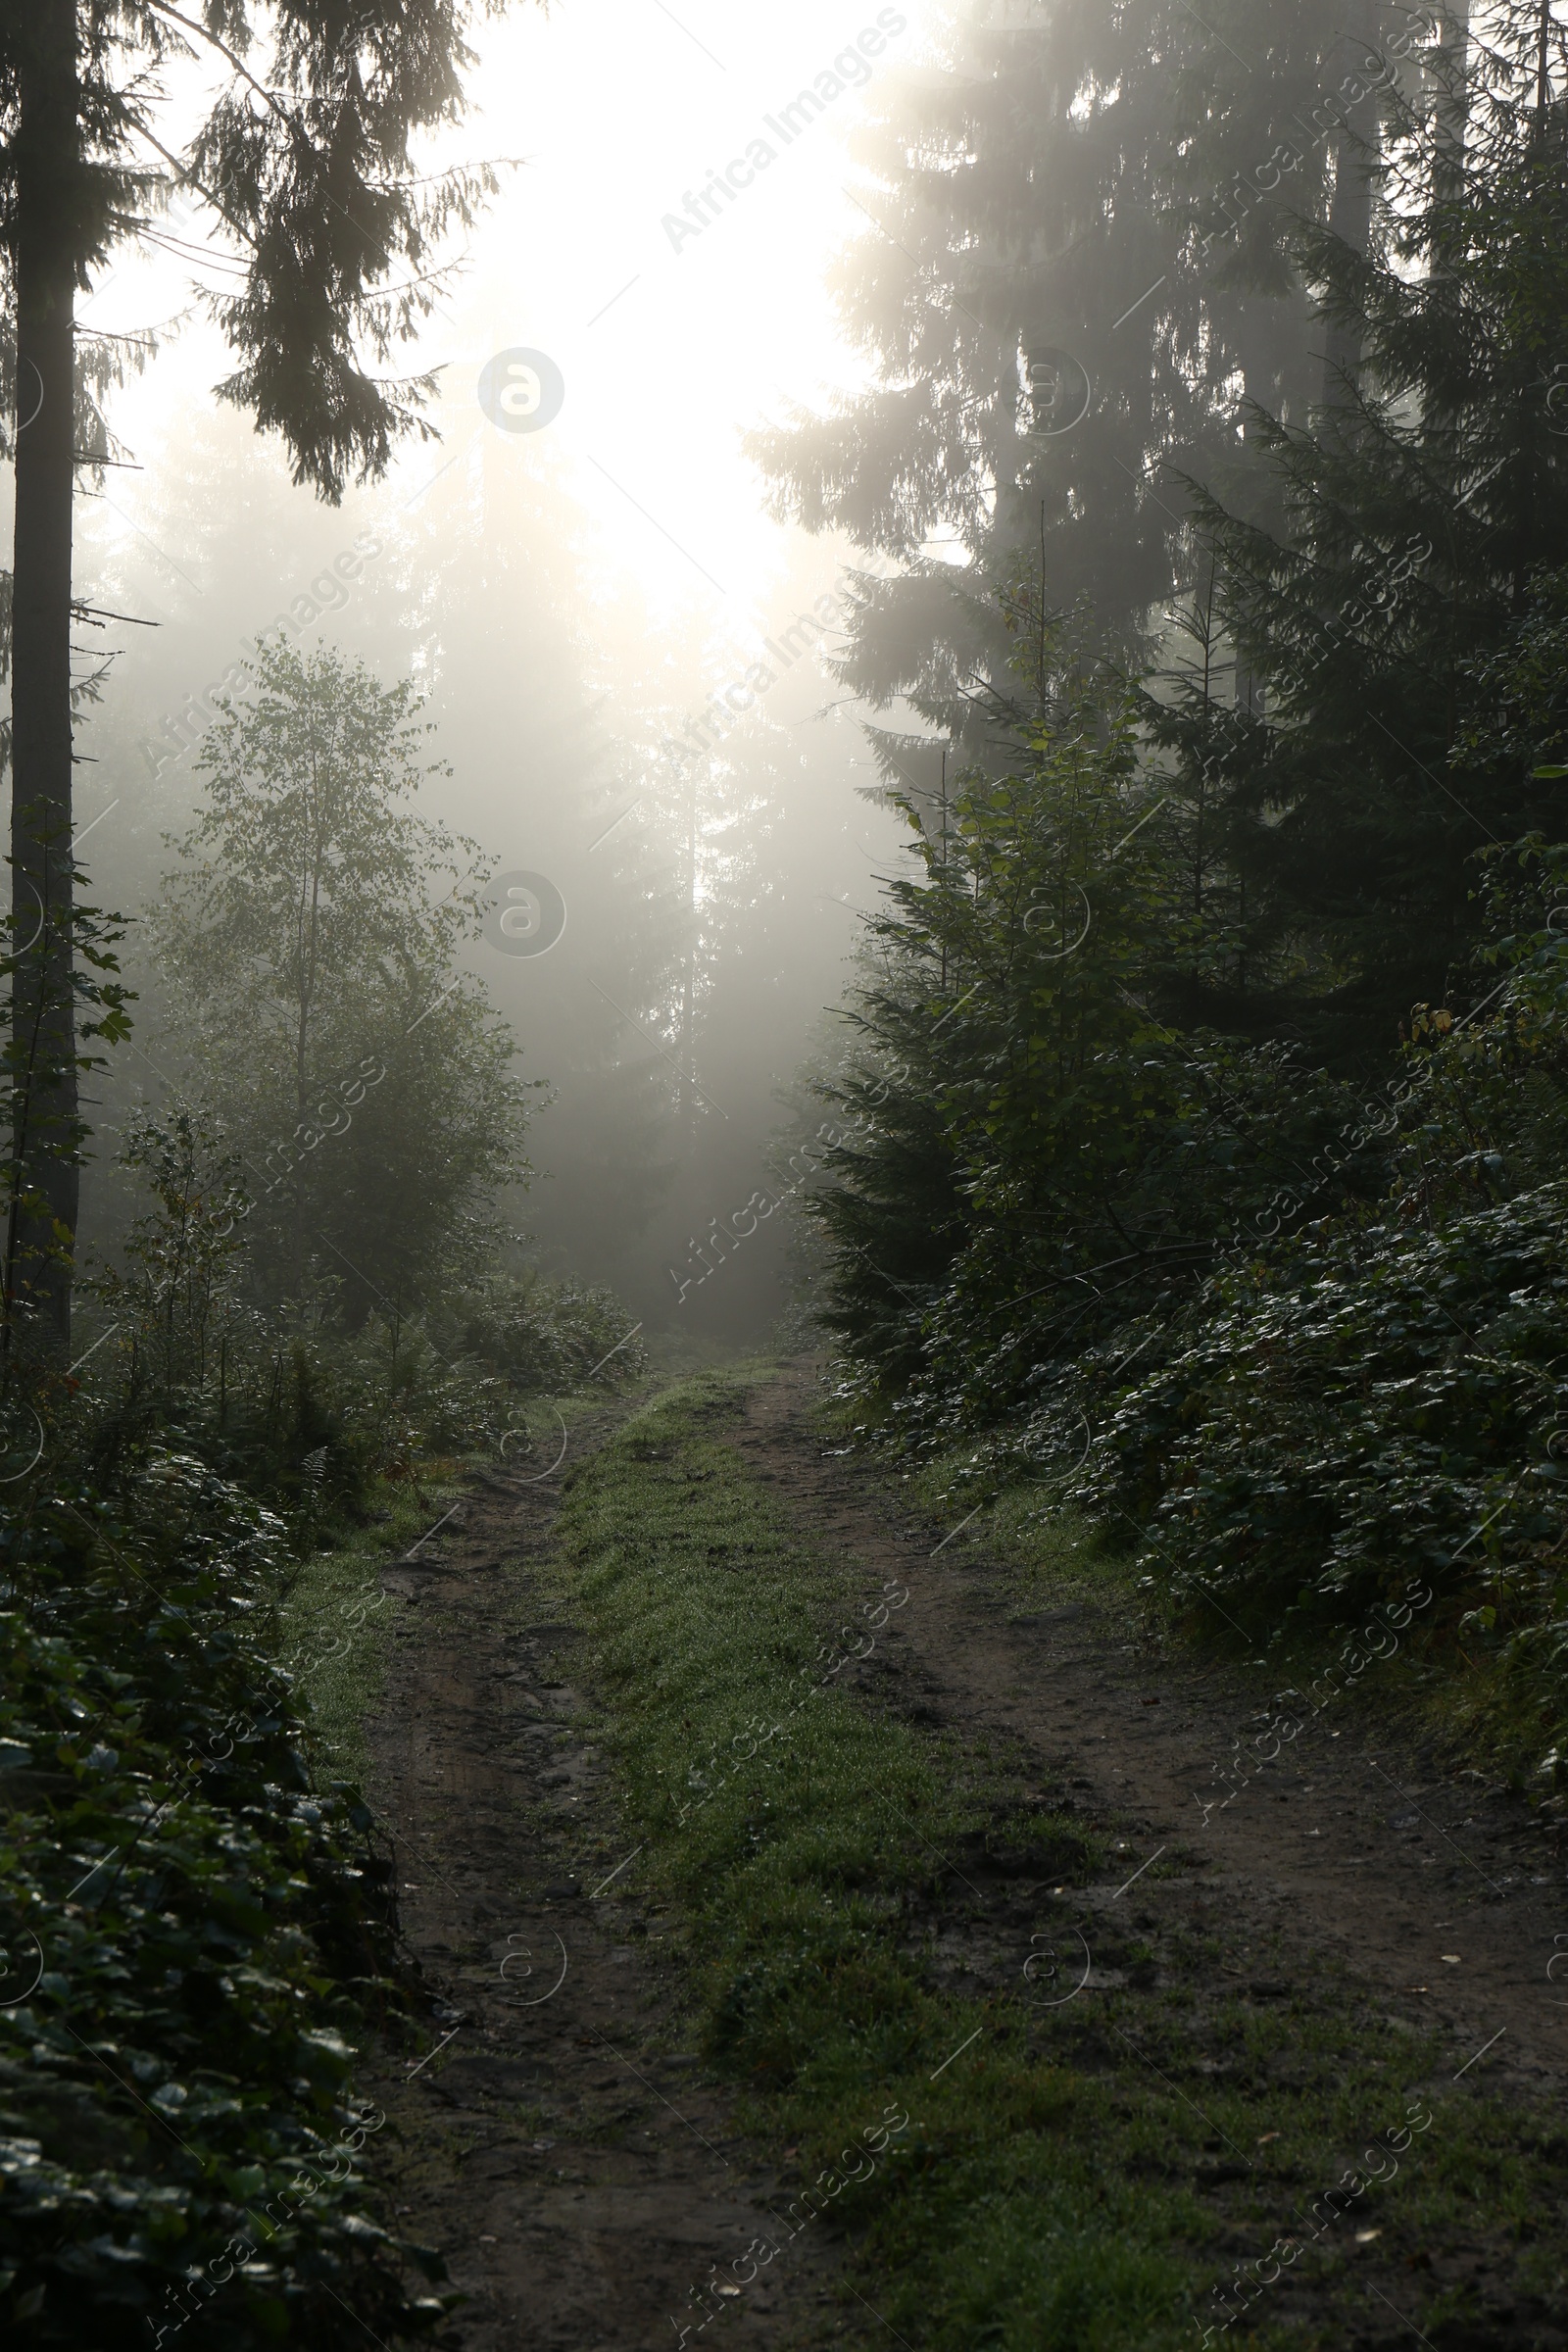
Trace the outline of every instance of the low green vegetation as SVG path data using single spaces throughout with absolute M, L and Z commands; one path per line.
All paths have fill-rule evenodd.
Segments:
M 395 2034 L 408 2000 L 398 1982 L 385 1868 L 355 1790 L 322 1777 L 291 1680 L 273 1665 L 282 1530 L 277 1520 L 193 1458 L 164 1453 L 122 1480 L 113 1500 L 63 1481 L 5 1532 L 6 1609 L 0 1613 L 0 1872 L 5 1978 L 0 2016 L 0 2308 L 21 2342 L 111 2352 L 170 2341 L 190 2325 L 193 2343 L 240 2352 L 283 2339 L 311 2345 L 341 2341 L 345 2306 L 381 2333 L 440 2317 L 414 2259 L 366 2212 L 353 2159 L 385 2119 L 353 2097 L 354 2044 L 372 2021 Z
M 440 1517 L 452 1491 L 440 1482 L 432 1486 L 384 1484 L 368 1525 L 293 1566 L 281 1585 L 274 1620 L 277 1655 L 309 1712 L 312 1749 L 318 1768 L 363 1782 L 367 1760 L 365 1734 L 382 1694 L 388 1598 L 380 1574 L 388 1558 L 416 1543 Z
M 425 1995 L 398 1956 L 386 1837 L 361 1792 L 366 1727 L 380 1695 L 387 1631 L 381 1568 L 439 1522 L 487 1431 L 409 1419 L 396 1451 L 371 1459 L 352 1497 L 319 1495 L 322 1465 L 308 1466 L 278 1511 L 197 1456 L 147 1441 L 116 1447 L 112 1477 L 90 1475 L 94 1421 L 77 1426 L 75 1467 L 29 1479 L 0 1527 L 0 2316 L 24 2344 L 139 2352 L 180 2336 L 203 2352 L 341 2342 L 347 2313 L 384 2338 L 423 2335 L 444 2314 L 439 2260 L 391 2234 L 354 2161 L 387 2118 L 355 2095 L 356 2059 L 372 2034 L 384 2049 L 422 2032 Z M 509 1430 L 535 1450 L 578 1407 L 509 1390 Z
M 1288 1957 L 1114 1892 L 1130 1867 L 1121 1824 L 1073 1810 L 1068 1792 L 1031 1787 L 1024 1758 L 926 1723 L 896 1667 L 908 1592 L 812 1550 L 725 1442 L 742 1390 L 714 1375 L 654 1400 L 572 1476 L 559 1533 L 574 1607 L 588 1621 L 624 1808 L 612 1831 L 679 1921 L 696 2032 L 757 2134 L 798 2162 L 798 2185 L 760 2219 L 750 2265 L 788 2261 L 791 2234 L 808 2227 L 848 2237 L 846 2322 L 869 2343 L 886 2333 L 863 2310 L 934 2352 L 988 2345 L 1027 2352 L 1161 2352 L 1259 2303 L 1239 2341 L 1301 2345 L 1272 2318 L 1259 2276 L 1277 2239 L 1293 2237 L 1289 2290 L 1309 2295 L 1319 2343 L 1341 2346 L 1364 2288 L 1344 2270 L 1357 2229 L 1377 2230 L 1380 2263 L 1431 2260 L 1430 2249 L 1501 2263 L 1522 2290 L 1562 2291 L 1562 2257 L 1546 2218 L 1562 2204 L 1554 2118 L 1503 2109 L 1474 2075 L 1456 2086 L 1433 2040 L 1332 1971 L 1301 1978 Z M 687 2325 L 722 2308 L 717 2287 L 748 2279 L 744 2262 L 695 2275 Z M 1423 2299 L 1428 2325 L 1473 2305 L 1474 2278 Z M 1354 2167 L 1385 2184 L 1346 2188 Z M 1158 1873 L 1200 1867 L 1178 1853 Z

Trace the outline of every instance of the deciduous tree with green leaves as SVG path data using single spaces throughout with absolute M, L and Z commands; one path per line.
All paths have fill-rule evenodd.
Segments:
M 513 1073 L 514 1043 L 475 979 L 457 970 L 458 949 L 481 924 L 484 872 L 476 846 L 415 812 L 412 799 L 433 766 L 411 683 L 383 687 L 364 665 L 276 647 L 260 659 L 249 695 L 230 704 L 207 738 L 204 806 L 150 919 L 155 946 L 171 990 L 173 1025 L 200 1073 L 199 1086 L 239 1152 L 255 1280 L 266 1302 L 300 1301 L 325 1285 L 352 1325 L 377 1304 L 395 1316 L 413 1312 L 431 1288 L 471 1269 L 492 1239 L 491 1204 L 498 1189 L 526 1176 L 519 1147 L 527 1089 Z

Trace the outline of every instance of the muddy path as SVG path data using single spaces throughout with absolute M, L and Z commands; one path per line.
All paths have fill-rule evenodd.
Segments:
M 752 1393 L 736 1441 L 750 1466 L 822 1540 L 901 1575 L 914 1597 L 889 1636 L 881 1673 L 915 1677 L 928 1716 L 1023 1743 L 1045 1784 L 1068 1790 L 1086 1815 L 1120 1818 L 1131 1896 L 1146 1915 L 1175 1914 L 1220 1933 L 1234 1975 L 1248 1976 L 1251 1954 L 1282 1934 L 1304 1971 L 1332 1962 L 1382 1993 L 1410 2021 L 1441 2028 L 1466 2053 L 1496 2039 L 1486 2062 L 1494 2081 L 1568 2082 L 1568 1915 L 1561 1826 L 1474 1772 L 1455 1777 L 1379 1734 L 1375 1663 L 1357 1690 L 1264 1761 L 1253 1742 L 1257 1715 L 1271 1689 L 1263 1674 L 1204 1668 L 1189 1655 L 1151 1653 L 1090 1603 L 1011 1615 L 995 1566 L 901 1509 L 896 1488 L 870 1481 L 864 1463 L 827 1449 L 808 1426 L 817 1378 L 799 1365 Z M 1159 1856 L 1183 1864 L 1180 1877 L 1142 1876 Z M 1241 1738 L 1248 1778 L 1227 1778 Z
M 373 1734 L 372 1795 L 395 1838 L 402 1927 L 440 2006 L 424 2051 L 366 2085 L 391 2117 L 378 2167 L 406 2233 L 440 2250 L 466 2299 L 437 2335 L 450 2352 L 645 2352 L 672 2344 L 717 2251 L 740 2255 L 791 2192 L 793 2149 L 761 2150 L 739 2136 L 731 2097 L 683 2039 L 683 1979 L 662 1919 L 616 1840 L 598 1698 L 550 1557 L 557 1477 L 485 1476 L 433 1535 L 384 1574 L 397 1613 L 385 1708 Z M 811 1426 L 819 1375 L 799 1364 L 753 1388 L 725 1437 L 774 1499 L 825 1551 L 906 1586 L 910 1601 L 849 1679 L 868 1703 L 996 1742 L 1037 1779 L 1043 1807 L 1073 1814 L 1125 1854 L 1125 1876 L 1082 1888 L 1087 1981 L 1115 1984 L 1133 1934 L 1157 1946 L 1162 1928 L 1210 1939 L 1227 1982 L 1261 2002 L 1285 1993 L 1284 1978 L 1322 1980 L 1448 2049 L 1445 2078 L 1481 2065 L 1494 2089 L 1540 2107 L 1568 2077 L 1568 1988 L 1546 1973 L 1568 1928 L 1560 1831 L 1480 1778 L 1453 1778 L 1378 1737 L 1374 1683 L 1236 1784 L 1221 1778 L 1267 1690 L 1260 1678 L 1145 1649 L 1092 1601 L 1018 1614 L 998 1565 L 913 1518 L 897 1489 L 829 1447 Z M 977 1847 L 942 1859 L 951 1879 L 928 1923 L 935 1978 L 984 1992 L 1012 1978 L 1050 1888 L 1013 1886 L 1005 1859 Z M 835 2286 L 840 2250 L 824 2235 L 757 2278 L 734 2329 L 757 2352 L 862 2339 Z M 1438 2352 L 1509 2352 L 1568 2342 L 1545 2311 L 1509 2313 L 1501 2242 L 1424 2260 L 1421 2288 L 1473 2287 L 1490 2316 L 1478 2332 L 1438 2332 Z M 1200 2173 L 1220 2252 L 1251 2251 L 1226 2208 L 1233 2166 L 1216 2139 Z M 578 1465 L 616 1425 L 610 1413 L 573 1431 L 567 1462 Z M 1304 2283 L 1278 2316 L 1319 2325 L 1329 2307 Z M 1377 2349 L 1416 2337 L 1392 2322 L 1354 2340 Z M 1081 2063 L 1099 2064 L 1088 2023 Z
M 650 2352 L 677 2341 L 672 2323 L 720 2251 L 743 2255 L 780 2180 L 736 2134 L 727 2103 L 679 2040 L 679 1983 L 661 1957 L 663 1923 L 634 1898 L 595 1817 L 603 1783 L 592 1695 L 573 1676 L 578 1634 L 550 1587 L 548 1540 L 561 1493 L 555 1477 L 477 1480 L 465 1503 L 382 1578 L 399 1608 L 385 1704 L 372 1736 L 371 1797 L 395 1843 L 402 1933 L 439 2004 L 425 2055 L 367 2082 L 392 2123 L 378 2162 L 402 2231 L 442 2254 L 465 2300 L 436 2340 L 457 2352 Z M 765 2348 L 817 2290 L 827 2247 L 805 2252 L 779 2280 L 764 2273 L 748 2301 L 751 2340 Z M 565 1464 L 584 1459 L 614 1424 L 610 1417 L 575 1427 Z

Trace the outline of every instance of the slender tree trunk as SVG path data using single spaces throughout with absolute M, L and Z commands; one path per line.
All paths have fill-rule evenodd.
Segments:
M 1273 348 L 1275 325 L 1272 310 L 1261 297 L 1253 296 L 1242 313 L 1238 340 L 1242 362 L 1245 404 L 1242 440 L 1249 464 L 1247 494 L 1250 513 L 1262 485 L 1269 484 L 1270 477 L 1259 438 L 1260 428 L 1255 410 L 1269 411 L 1275 406 L 1276 382 Z M 1238 646 L 1235 659 L 1234 699 L 1237 710 L 1262 716 L 1266 698 L 1261 678 L 1250 669 Z M 1209 600 L 1212 606 L 1212 575 Z M 1205 666 L 1209 656 L 1205 645 Z
M 13 949 L 20 954 L 13 998 L 16 1107 L 13 1142 L 18 1199 L 8 1231 L 6 1343 L 70 1348 L 73 1250 L 78 1205 L 77 1085 L 73 996 L 71 610 L 74 407 L 74 312 L 76 216 L 81 198 L 74 0 L 32 0 L 30 36 L 20 59 L 15 248 L 18 419 L 15 471 L 13 674 Z
M 1373 178 L 1380 152 L 1378 125 L 1369 104 L 1361 136 L 1348 128 L 1340 131 L 1335 142 L 1335 181 L 1328 225 L 1338 237 L 1362 255 L 1368 250 L 1372 214 Z M 1347 410 L 1352 406 L 1361 358 L 1361 335 L 1355 323 L 1325 319 L 1321 405 L 1327 410 Z M 1351 61 L 1363 37 L 1371 51 L 1379 47 L 1379 12 L 1375 7 L 1364 11 L 1364 33 L 1339 42 L 1335 56 Z
M 1470 111 L 1468 90 L 1470 0 L 1448 0 L 1444 14 L 1440 46 L 1441 77 L 1437 100 L 1433 193 L 1438 200 L 1456 205 L 1462 198 L 1466 172 L 1465 155 Z
M 1363 159 L 1349 131 L 1341 131 L 1337 141 L 1334 189 L 1329 223 L 1335 234 L 1362 254 L 1367 250 L 1371 224 L 1372 183 L 1368 168 L 1371 158 Z M 1352 406 L 1361 357 L 1361 336 L 1354 322 L 1325 318 L 1321 403 L 1326 410 L 1343 410 Z

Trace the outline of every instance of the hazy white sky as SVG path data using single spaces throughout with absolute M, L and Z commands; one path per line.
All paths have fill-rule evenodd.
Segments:
M 443 367 L 439 450 L 408 448 L 382 496 L 401 505 L 481 435 L 498 435 L 476 397 L 484 363 L 511 349 L 543 351 L 561 371 L 565 393 L 558 416 L 540 432 L 501 435 L 511 465 L 561 466 L 598 528 L 600 564 L 634 578 L 655 615 L 696 609 L 723 636 L 761 621 L 786 553 L 738 446 L 742 432 L 791 398 L 812 403 L 858 380 L 858 360 L 841 342 L 821 287 L 833 250 L 870 225 L 850 198 L 846 140 L 877 80 L 917 57 L 923 7 L 881 8 L 878 0 L 800 0 L 791 10 L 760 10 L 712 0 L 557 0 L 549 15 L 526 5 L 477 27 L 472 114 L 446 145 L 448 154 L 518 159 L 473 235 L 465 270 L 407 365 Z M 115 420 L 134 452 L 141 434 L 151 456 L 181 402 L 206 406 L 226 359 L 211 328 L 190 327 L 118 402 Z M 124 328 L 177 309 L 189 275 L 167 260 L 122 263 L 112 284 L 83 307 L 89 323 Z M 775 152 L 724 209 L 677 246 L 663 222 L 760 138 Z M 804 129 L 781 111 L 825 74 L 846 85 Z M 153 478 L 122 474 L 115 496 L 129 516 L 157 492 Z M 867 30 L 873 56 L 834 67 Z

